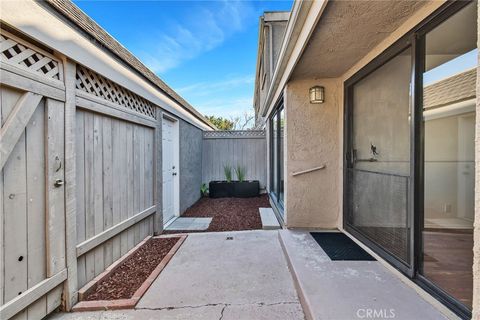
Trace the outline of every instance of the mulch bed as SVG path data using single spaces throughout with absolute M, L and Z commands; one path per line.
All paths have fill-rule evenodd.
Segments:
M 270 207 L 269 201 L 267 195 L 262 195 L 258 197 L 248 198 L 202 198 L 185 212 L 181 217 L 213 217 L 208 229 L 200 232 L 211 232 L 232 231 L 249 230 L 262 229 L 262 225 L 259 210 L 260 207 Z M 179 233 L 179 231 L 167 231 L 164 233 Z
M 128 299 L 132 297 L 136 291 L 144 282 L 176 243 L 179 239 L 177 236 L 170 238 L 153 238 L 140 247 L 130 258 L 124 262 L 107 278 L 99 282 L 96 286 L 94 290 L 86 295 L 84 300 L 88 301 L 103 300 L 109 300 Z

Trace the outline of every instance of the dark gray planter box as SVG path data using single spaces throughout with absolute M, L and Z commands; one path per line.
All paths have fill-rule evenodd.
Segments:
M 209 183 L 209 194 L 210 198 L 218 198 L 229 197 L 233 197 L 234 189 L 234 184 L 233 182 L 221 181 L 212 181 L 210 182 Z
M 209 194 L 210 198 L 215 198 L 234 197 L 243 198 L 254 197 L 259 196 L 260 189 L 258 180 L 254 180 L 252 181 L 241 181 L 243 182 L 235 181 L 230 182 L 224 181 L 211 181 L 209 184 Z
M 255 180 L 251 181 L 234 182 L 234 197 L 245 198 L 251 197 L 255 197 L 259 196 L 259 191 L 260 189 L 258 180 Z

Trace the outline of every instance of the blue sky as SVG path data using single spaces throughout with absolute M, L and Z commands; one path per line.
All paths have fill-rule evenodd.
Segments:
M 141 60 L 163 80 L 180 94 L 203 114 L 230 117 L 241 115 L 246 111 L 254 113 L 252 107 L 258 36 L 258 20 L 264 11 L 290 10 L 293 1 L 224 1 L 74 1 L 77 5 Z
M 424 85 L 428 85 L 446 78 L 476 67 L 477 63 L 477 59 L 478 53 L 477 48 L 472 50 L 446 62 L 424 73 Z

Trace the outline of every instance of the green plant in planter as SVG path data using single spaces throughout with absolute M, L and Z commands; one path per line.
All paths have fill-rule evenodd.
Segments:
M 223 168 L 224 168 L 224 172 L 225 178 L 227 182 L 231 182 L 232 180 L 232 167 L 229 165 L 224 165 Z
M 243 182 L 245 179 L 245 177 L 246 171 L 244 167 L 237 165 L 237 167 L 235 169 L 236 174 L 239 182 Z
M 200 189 L 202 197 L 203 196 L 207 196 L 208 190 L 208 188 L 206 184 L 204 183 L 203 183 Z

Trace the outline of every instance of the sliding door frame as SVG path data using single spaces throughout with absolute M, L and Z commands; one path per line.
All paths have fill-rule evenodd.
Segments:
M 344 187 L 343 198 L 343 227 L 350 233 L 403 273 L 462 318 L 470 318 L 472 315 L 470 310 L 434 283 L 421 274 L 422 266 L 423 244 L 422 233 L 424 222 L 424 134 L 423 111 L 423 75 L 425 63 L 425 37 L 427 33 L 445 21 L 473 1 L 448 1 L 427 18 L 406 34 L 350 78 L 344 82 L 344 126 L 343 183 Z M 409 186 L 407 224 L 410 229 L 408 244 L 410 259 L 410 266 L 404 263 L 363 234 L 348 222 L 348 214 L 351 210 L 349 196 L 350 196 L 348 174 L 347 169 L 352 167 L 353 161 L 352 151 L 353 117 L 353 89 L 354 85 L 395 57 L 401 52 L 410 47 L 411 52 L 410 117 L 410 177 Z
M 469 319 L 472 317 L 471 310 L 457 300 L 433 282 L 421 274 L 423 267 L 423 240 L 422 233 L 424 226 L 424 155 L 425 141 L 423 115 L 423 73 L 425 69 L 425 40 L 426 34 L 434 29 L 473 1 L 456 1 L 454 2 L 448 2 L 428 19 L 420 24 L 416 29 L 415 34 L 415 45 L 416 49 L 415 58 L 414 73 L 412 77 L 414 85 L 412 89 L 413 94 L 412 101 L 415 107 L 414 117 L 416 138 L 415 162 L 411 165 L 415 167 L 416 174 L 415 185 L 415 201 L 414 212 L 416 213 L 414 218 L 415 228 L 414 240 L 415 248 L 415 274 L 413 280 L 420 286 L 462 318 Z
M 281 130 L 281 111 L 285 111 L 283 95 L 282 95 L 277 103 L 268 120 L 270 135 L 270 148 L 269 152 L 270 156 L 270 166 L 269 170 L 270 174 L 270 185 L 269 196 L 279 213 L 280 218 L 284 221 L 284 203 L 278 198 L 281 191 L 281 172 L 284 168 L 280 166 L 279 156 L 282 142 L 280 138 L 282 133 Z M 277 161 L 276 170 L 274 170 L 275 166 L 274 161 Z M 275 149 L 273 148 L 275 142 L 274 133 L 276 138 Z M 275 178 L 277 183 L 274 185 Z M 274 190 L 278 190 L 276 194 Z M 277 154 L 274 154 L 274 149 Z M 281 149 L 285 152 L 284 148 Z
M 397 258 L 387 251 L 373 240 L 364 235 L 354 226 L 348 223 L 348 214 L 351 210 L 349 200 L 350 196 L 349 181 L 347 169 L 353 168 L 353 146 L 352 141 L 354 129 L 353 118 L 353 89 L 355 84 L 362 80 L 406 50 L 409 50 L 413 60 L 412 34 L 410 33 L 402 37 L 344 83 L 345 92 L 344 133 L 344 188 L 344 224 L 343 228 L 375 251 L 391 264 L 410 277 L 414 276 L 413 259 L 413 229 L 412 223 L 413 219 L 412 208 L 412 187 L 413 175 L 410 168 L 410 176 L 408 185 L 407 206 L 407 225 L 410 230 L 407 241 L 410 265 Z M 412 128 L 410 128 L 410 163 L 412 163 L 412 136 L 411 134 Z M 409 112 L 412 109 L 410 102 Z

